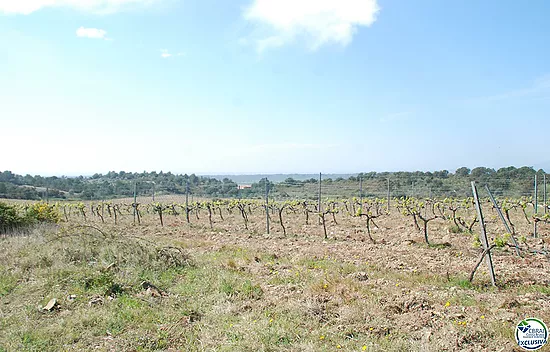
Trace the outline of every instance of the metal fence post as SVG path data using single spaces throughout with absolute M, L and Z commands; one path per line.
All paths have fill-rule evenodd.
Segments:
M 266 226 L 267 234 L 270 234 L 269 212 L 268 204 L 269 200 L 268 196 L 269 192 L 268 178 L 266 176 L 265 181 L 265 203 L 266 221 Z
M 537 178 L 537 174 L 535 174 L 534 177 L 534 211 L 536 215 L 538 212 L 538 194 L 537 183 L 538 185 Z
M 319 184 L 318 201 L 318 207 L 320 213 L 321 211 L 321 202 L 322 184 L 322 175 L 323 174 L 319 173 Z
M 480 225 L 481 239 L 483 246 L 484 250 L 488 250 L 485 257 L 486 261 L 488 267 L 491 280 L 493 286 L 496 286 L 495 274 L 494 272 L 491 254 L 489 249 L 489 247 L 482 211 L 478 196 L 477 189 L 475 183 L 475 181 L 471 181 L 471 185 L 476 208 L 479 220 Z
M 390 201 L 391 197 L 390 188 L 390 179 L 388 176 L 387 181 L 387 211 L 389 214 L 390 210 Z
M 319 173 L 319 183 L 318 200 L 318 210 L 319 214 L 322 212 L 321 206 L 321 202 L 322 180 L 322 175 L 323 174 Z M 319 216 L 319 224 L 321 224 L 321 217 Z
M 361 176 L 360 179 L 360 209 L 362 213 L 363 203 L 363 180 Z
M 538 212 L 538 198 L 537 179 L 537 175 L 535 172 L 534 179 L 534 215 L 536 216 Z M 533 221 L 533 235 L 536 239 L 537 235 L 537 221 Z
M 189 182 L 190 181 L 186 180 L 186 192 L 185 203 L 186 207 L 185 208 L 186 216 L 186 220 L 188 223 L 190 222 L 189 217 Z
M 546 173 L 544 173 L 543 176 L 543 196 L 544 214 L 548 213 L 547 212 L 547 195 L 546 178 Z
M 137 205 L 137 181 L 135 181 L 134 184 L 134 191 L 133 195 L 134 201 L 133 220 L 133 224 L 135 225 Z

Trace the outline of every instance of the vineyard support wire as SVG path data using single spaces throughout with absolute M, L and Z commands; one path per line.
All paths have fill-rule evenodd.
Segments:
M 472 282 L 476 271 L 486 255 L 490 255 L 490 250 L 492 250 L 496 245 L 492 244 L 489 248 L 484 249 L 477 262 L 470 274 L 469 279 L 470 284 Z
M 485 185 L 486 190 L 495 208 L 507 231 L 511 236 L 515 249 L 517 256 L 521 256 L 518 243 L 506 220 L 503 215 L 501 210 L 498 204 L 490 191 L 488 185 Z
M 427 181 L 432 180 L 438 182 L 430 184 L 432 196 L 437 198 L 454 197 L 463 197 L 471 196 L 470 180 L 465 177 L 452 182 L 453 176 L 446 177 L 419 175 L 402 176 L 398 174 L 385 175 L 379 174 L 375 176 L 361 175 L 363 186 L 363 197 L 372 197 L 387 198 L 387 178 L 390 178 L 391 197 L 409 196 L 412 192 L 415 196 L 428 198 L 430 191 L 430 186 Z M 477 179 L 477 182 L 488 183 L 494 196 L 498 199 L 502 197 L 533 197 L 533 174 L 520 178 L 511 180 L 507 177 L 495 174 Z M 355 186 L 351 186 L 350 182 L 339 183 L 330 181 L 325 173 L 322 180 L 322 197 L 328 198 L 351 197 L 356 194 L 359 182 L 359 176 L 355 180 Z M 284 182 L 277 182 L 275 188 L 271 182 L 270 197 L 271 201 L 289 197 L 283 192 L 279 193 L 279 185 L 282 191 L 302 191 L 301 195 L 290 194 L 291 197 L 318 200 L 318 183 L 311 184 L 305 183 L 305 187 L 287 189 Z M 155 189 L 155 201 L 177 196 L 172 193 L 179 193 L 179 184 L 162 183 L 156 182 Z M 128 184 L 125 191 L 119 191 L 119 187 L 112 185 L 118 191 L 111 197 L 116 198 L 122 195 L 129 198 L 133 196 L 133 182 L 142 182 L 149 179 L 137 180 L 133 179 L 121 181 Z M 218 197 L 237 198 L 237 194 L 233 189 L 230 195 L 213 195 L 205 191 L 200 185 L 190 191 L 196 192 L 198 198 L 207 198 Z M 545 174 L 541 171 L 536 178 L 542 184 L 538 186 L 539 212 L 543 197 L 543 178 Z M 93 195 L 88 196 L 88 199 L 112 199 L 100 190 L 96 190 Z M 138 201 L 143 196 L 140 184 L 135 193 Z M 148 201 L 151 201 L 151 189 L 147 189 Z M 185 189 L 181 187 L 181 198 L 185 197 Z M 240 190 L 239 198 L 246 198 L 245 194 Z M 263 199 L 264 190 L 262 186 L 260 194 Z M 530 209 L 534 205 L 534 201 L 529 203 Z M 186 182 L 182 181 L 184 188 Z M 48 194 L 52 196 L 52 190 Z

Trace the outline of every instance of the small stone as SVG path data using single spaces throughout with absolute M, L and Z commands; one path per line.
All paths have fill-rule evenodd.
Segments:
M 57 300 L 56 298 L 52 298 L 47 304 L 47 305 L 42 308 L 42 310 L 47 311 L 51 311 L 55 308 L 58 308 L 59 304 L 58 306 Z
M 154 285 L 149 282 L 145 281 L 143 281 L 142 284 L 142 288 L 145 289 L 147 294 L 153 297 L 158 297 L 167 296 L 167 294 L 163 291 Z
M 89 307 L 90 306 L 103 303 L 103 298 L 101 297 L 94 297 L 96 298 L 92 298 L 88 303 Z
M 356 272 L 351 274 L 351 276 L 355 279 L 359 281 L 367 281 L 368 279 L 368 274 L 365 272 Z

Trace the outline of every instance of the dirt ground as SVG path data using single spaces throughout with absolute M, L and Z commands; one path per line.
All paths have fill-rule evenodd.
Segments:
M 237 211 L 228 214 L 223 210 L 223 221 L 216 212 L 212 215 L 214 228 L 210 229 L 207 212 L 201 209 L 198 220 L 193 213 L 190 217 L 190 225 L 186 223 L 184 214 L 163 216 L 164 226 L 159 226 L 158 218 L 153 214 L 145 215 L 141 225 L 134 228 L 145 235 L 165 236 L 189 239 L 213 249 L 230 245 L 277 254 L 279 256 L 313 257 L 320 258 L 327 257 L 355 264 L 369 262 L 380 270 L 391 270 L 403 273 L 433 275 L 444 277 L 461 277 L 467 279 L 482 251 L 481 245 L 474 240 L 479 233 L 479 224 L 474 225 L 472 234 L 465 232 L 452 234 L 450 221 L 437 219 L 429 223 L 428 231 L 431 246 L 426 245 L 422 231 L 416 229 L 411 217 L 406 217 L 393 208 L 391 214 L 375 219 L 377 227 L 373 226 L 372 235 L 376 243 L 371 242 L 367 235 L 365 219 L 342 214 L 335 214 L 336 223 L 331 216 L 327 216 L 328 239 L 324 238 L 323 229 L 315 215 L 310 215 L 309 224 L 305 225 L 305 217 L 300 212 L 284 214 L 283 219 L 287 233 L 285 236 L 275 213 L 270 215 L 270 235 L 266 234 L 265 213 L 256 210 L 249 217 L 248 230 Z M 492 255 L 498 286 L 546 285 L 550 283 L 550 263 L 547 257 L 541 254 L 523 252 L 522 258 L 517 256 L 509 239 L 510 246 L 492 249 Z M 539 222 L 537 239 L 532 237 L 533 225 L 527 222 L 518 211 L 512 219 L 516 225 L 518 241 L 525 240 L 519 247 L 545 251 L 550 240 L 550 225 Z M 495 238 L 504 235 L 506 231 L 494 213 L 489 211 L 485 218 L 489 243 L 493 243 Z M 475 280 L 479 285 L 488 285 L 490 281 L 484 261 L 476 273 Z M 132 217 L 128 214 L 119 226 L 132 224 Z
M 270 235 L 265 228 L 265 213 L 258 209 L 249 216 L 248 230 L 239 212 L 222 211 L 223 219 L 215 212 L 211 228 L 206 210 L 190 216 L 191 223 L 187 223 L 183 214 L 164 215 L 162 227 L 156 214 L 144 214 L 140 224 L 133 225 L 133 216 L 125 213 L 115 226 L 112 218 L 105 216 L 105 223 L 89 214 L 86 223 L 75 214 L 70 215 L 70 222 L 92 225 L 102 229 L 157 241 L 168 241 L 186 249 L 190 256 L 216 261 L 218 267 L 244 273 L 262 288 L 262 300 L 227 309 L 236 309 L 226 314 L 236 317 L 249 311 L 295 311 L 300 314 L 299 322 L 308 317 L 318 323 L 314 328 L 304 321 L 303 329 L 311 333 L 286 346 L 231 344 L 221 337 L 213 337 L 209 348 L 203 347 L 195 350 L 248 350 L 252 346 L 259 350 L 276 350 L 463 351 L 520 351 L 514 339 L 515 326 L 524 318 L 536 317 L 550 323 L 550 263 L 547 256 L 526 251 L 519 258 L 511 246 L 493 248 L 492 255 L 497 286 L 492 288 L 485 261 L 480 266 L 471 284 L 467 279 L 483 251 L 474 241 L 480 226 L 475 225 L 473 234 L 465 232 L 453 233 L 450 221 L 438 219 L 429 223 L 430 246 L 425 243 L 423 234 L 415 228 L 412 219 L 392 210 L 391 215 L 378 217 L 372 233 L 375 243 L 371 242 L 366 233 L 365 219 L 342 214 L 327 217 L 328 238 L 324 238 L 323 230 L 316 217 L 310 216 L 308 226 L 301 212 L 284 214 L 285 236 L 275 214 L 271 215 Z M 539 238 L 532 238 L 532 227 L 518 211 L 513 217 L 523 249 L 546 250 L 550 227 L 539 223 Z M 496 215 L 487 210 L 487 229 L 490 243 L 505 232 Z M 317 332 L 318 328 L 327 330 L 326 337 Z M 290 327 L 280 327 L 286 333 Z M 219 346 L 233 346 L 224 349 Z
M 391 215 L 376 219 L 377 228 L 373 229 L 374 244 L 367 238 L 364 219 L 338 214 L 335 222 L 330 218 L 328 226 L 328 239 L 324 239 L 322 227 L 314 216 L 309 219 L 309 225 L 305 225 L 305 217 L 299 213 L 284 214 L 287 236 L 283 235 L 280 226 L 272 213 L 270 235 L 265 234 L 265 214 L 252 214 L 247 230 L 239 213 L 224 214 L 224 221 L 214 214 L 213 230 L 209 228 L 206 211 L 201 211 L 199 220 L 191 215 L 191 228 L 181 216 L 164 216 L 165 226 L 160 228 L 154 216 L 144 221 L 145 225 L 136 229 L 145 235 L 174 238 L 185 242 L 192 251 L 214 252 L 227 247 L 245 248 L 252 253 L 268 253 L 278 258 L 288 258 L 291 262 L 309 258 L 353 264 L 357 267 L 366 266 L 368 279 L 361 283 L 381 297 L 377 311 L 368 313 L 387 320 L 393 329 L 406 333 L 416 339 L 426 339 L 438 346 L 435 350 L 509 350 L 518 349 L 513 336 L 514 327 L 521 319 L 534 316 L 550 322 L 550 262 L 545 255 L 524 252 L 519 258 L 511 247 L 496 248 L 491 252 L 498 288 L 491 287 L 486 262 L 481 263 L 471 286 L 466 280 L 478 260 L 482 249 L 473 243 L 476 235 L 465 233 L 450 233 L 450 222 L 439 219 L 429 223 L 429 235 L 432 246 L 426 245 L 422 233 L 415 228 L 411 217 L 406 217 L 393 210 Z M 538 239 L 532 238 L 532 228 L 518 211 L 513 218 L 518 230 L 518 237 L 523 235 L 529 248 L 545 249 L 549 233 L 549 225 L 539 224 Z M 493 243 L 495 237 L 506 232 L 493 211 L 487 211 L 486 218 L 489 242 Z M 278 287 L 267 287 L 271 297 L 288 295 Z M 482 332 L 487 326 L 504 330 L 498 338 L 492 333 Z M 456 325 L 456 331 L 444 331 L 449 321 Z M 283 265 L 275 270 L 282 273 L 289 270 Z M 246 270 L 259 270 L 249 263 Z M 479 233 L 479 227 L 476 223 L 473 233 Z

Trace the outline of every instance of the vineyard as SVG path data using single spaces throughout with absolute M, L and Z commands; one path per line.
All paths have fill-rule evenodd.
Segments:
M 317 224 L 321 225 L 321 237 L 328 238 L 328 228 L 331 232 L 354 228 L 358 234 L 366 231 L 367 237 L 371 242 L 376 243 L 371 235 L 373 228 L 380 229 L 375 220 L 386 224 L 395 220 L 399 222 L 410 220 L 416 229 L 424 234 L 425 242 L 429 244 L 428 233 L 429 223 L 433 221 L 437 229 L 447 226 L 447 232 L 474 234 L 478 220 L 474 206 L 473 198 L 454 199 L 450 198 L 441 199 L 403 197 L 390 199 L 373 198 L 357 199 L 327 199 L 321 202 L 303 200 L 281 201 L 267 201 L 252 199 L 234 199 L 196 200 L 184 203 L 170 202 L 133 203 L 131 199 L 121 200 L 90 202 L 57 202 L 51 204 L 63 217 L 65 221 L 109 223 L 124 226 L 156 223 L 162 226 L 175 226 L 185 223 L 223 231 L 240 230 L 256 234 L 273 232 L 298 236 L 304 227 Z M 538 204 L 539 210 L 535 211 L 535 205 L 531 196 L 517 199 L 506 198 L 499 201 L 499 206 L 512 230 L 509 234 L 498 218 L 496 208 L 489 198 L 482 200 L 483 209 L 488 212 L 486 222 L 490 227 L 489 232 L 495 234 L 520 235 L 524 243 L 528 238 L 533 236 L 533 223 L 548 224 L 550 217 L 545 204 Z M 28 208 L 29 203 L 18 203 L 23 212 Z
M 365 351 L 514 350 L 513 326 L 522 318 L 533 315 L 550 321 L 550 269 L 548 243 L 550 217 L 546 205 L 530 197 L 496 198 L 507 228 L 493 202 L 483 193 L 480 202 L 498 286 L 492 289 L 487 267 L 479 262 L 484 248 L 474 198 L 357 197 L 290 200 L 252 199 L 217 199 L 156 196 L 155 201 L 129 198 L 100 201 L 65 201 L 45 203 L 10 201 L 21 215 L 32 209 L 55 214 L 57 225 L 44 237 L 5 236 L 2 240 L 0 296 L 3 317 L 24 327 L 26 341 L 16 331 L 6 332 L 0 343 L 23 350 L 44 343 L 65 346 L 71 340 L 56 317 L 68 310 L 96 317 L 91 332 L 69 317 L 82 337 L 73 342 L 75 349 L 91 343 L 101 350 L 123 349 L 146 350 L 342 350 Z M 21 253 L 13 259 L 10 254 L 35 250 L 40 254 L 33 273 L 60 270 L 48 288 L 22 279 L 28 275 L 21 271 Z M 25 305 L 12 304 L 25 285 L 34 286 L 31 297 L 46 304 L 54 296 L 59 299 L 59 308 L 47 314 L 28 312 L 17 318 Z M 85 275 L 70 272 L 82 255 Z M 71 297 L 82 297 L 80 305 L 58 298 Z M 158 298 L 149 288 L 159 289 Z M 56 260 L 66 264 L 56 268 Z
M 153 202 L 142 204 L 129 200 L 89 202 L 56 202 L 49 206 L 67 223 L 106 225 L 122 228 L 161 226 L 171 229 L 199 229 L 217 234 L 236 233 L 251 236 L 270 235 L 299 240 L 313 241 L 320 240 L 352 243 L 357 242 L 378 245 L 402 243 L 423 244 L 434 249 L 446 247 L 452 248 L 461 247 L 460 256 L 464 255 L 464 251 L 474 253 L 483 245 L 479 233 L 479 221 L 472 198 L 421 199 L 409 197 L 387 199 L 378 198 L 326 199 L 322 203 L 305 200 L 281 201 L 234 199 L 197 200 L 182 202 Z M 489 241 L 503 253 L 520 252 L 528 255 L 536 254 L 550 257 L 545 240 L 548 233 L 550 216 L 544 204 L 539 205 L 542 211 L 536 211 L 532 197 L 523 197 L 519 199 L 501 199 L 498 205 L 506 224 L 500 220 L 495 204 L 489 199 L 482 200 L 482 206 L 485 212 L 485 228 L 489 236 Z M 24 212 L 35 204 L 19 202 L 18 207 Z M 504 284 L 516 278 L 503 276 L 498 279 Z M 539 233 L 534 234 L 535 225 Z
M 481 247 L 478 217 L 473 198 L 454 199 L 450 198 L 440 199 L 403 197 L 390 199 L 378 198 L 326 199 L 321 202 L 304 200 L 280 201 L 249 199 L 207 199 L 179 202 L 163 202 L 135 203 L 130 199 L 92 202 L 58 202 L 48 205 L 67 223 L 106 225 L 121 228 L 161 226 L 171 229 L 199 229 L 218 234 L 237 232 L 244 235 L 255 236 L 271 235 L 297 239 L 345 242 L 367 242 L 373 245 L 393 244 L 397 241 L 427 245 L 429 248 L 456 247 L 459 242 L 461 248 L 473 252 Z M 518 199 L 504 198 L 497 203 L 506 224 L 500 220 L 496 205 L 488 198 L 481 200 L 489 241 L 504 253 L 514 250 L 529 254 L 536 254 L 550 257 L 545 241 L 550 227 L 550 214 L 545 204 L 539 204 L 536 211 L 532 197 L 523 197 Z M 17 202 L 22 213 L 38 204 Z M 538 229 L 537 235 L 533 234 L 535 223 Z M 501 282 L 506 283 L 509 278 L 501 277 Z

